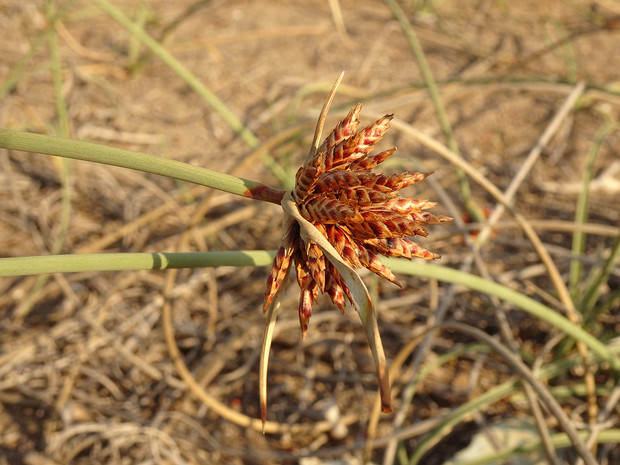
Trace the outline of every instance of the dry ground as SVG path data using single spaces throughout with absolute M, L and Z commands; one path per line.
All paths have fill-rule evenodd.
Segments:
M 360 463 L 376 388 L 373 367 L 358 320 L 340 315 L 326 299 L 316 306 L 307 340 L 303 344 L 297 328 L 296 291 L 291 287 L 286 297 L 270 365 L 269 420 L 310 426 L 306 433 L 265 434 L 223 419 L 188 390 L 168 355 L 161 319 L 166 273 L 145 271 L 2 278 L 0 284 L 0 464 L 183 463 L 303 463 L 302 455 Z M 440 142 L 445 142 L 418 66 L 399 24 L 384 2 L 340 0 L 342 23 L 328 1 L 112 1 L 142 25 L 226 104 L 263 143 L 301 122 L 300 130 L 270 146 L 268 155 L 256 153 L 185 83 L 90 0 L 51 2 L 62 15 L 56 24 L 70 137 L 138 150 L 279 186 L 291 179 L 306 152 L 320 104 L 341 69 L 347 72 L 327 126 L 359 100 L 367 120 L 388 112 Z M 575 109 L 566 116 L 517 193 L 515 207 L 533 223 L 565 279 L 568 275 L 573 217 L 588 154 L 602 128 L 619 121 L 618 65 L 620 4 L 614 1 L 401 1 L 416 30 L 436 80 L 462 156 L 503 191 L 579 79 L 588 87 Z M 176 251 L 193 213 L 206 201 L 210 207 L 183 250 L 275 249 L 279 244 L 281 214 L 275 205 L 256 203 L 151 175 L 80 162 L 73 163 L 69 228 L 62 236 L 62 162 L 52 157 L 0 150 L 0 257 L 49 254 L 59 239 L 61 253 Z M 185 363 L 199 384 L 227 407 L 258 418 L 258 358 L 263 321 L 260 310 L 267 268 L 223 268 L 180 271 L 169 300 L 173 307 L 175 336 Z M 44 1 L 0 1 L 0 80 L 8 91 L 0 100 L 0 128 L 61 135 L 53 88 Z M 425 437 L 427 423 L 511 378 L 512 370 L 489 351 L 466 354 L 434 370 L 420 386 L 405 416 L 403 449 L 411 454 Z M 388 359 L 392 361 L 444 302 L 449 284 L 400 275 L 403 288 L 367 279 L 378 296 L 378 313 Z M 507 214 L 480 255 L 493 278 L 559 309 L 551 284 L 528 240 Z M 609 248 L 620 221 L 619 131 L 605 138 L 594 169 L 595 183 L 590 200 L 586 266 L 591 267 Z M 454 167 L 398 129 L 390 130 L 384 147 L 399 146 L 392 169 L 435 171 L 434 176 L 414 191 L 418 197 L 440 200 L 439 212 L 461 218 L 465 210 Z M 524 403 L 507 401 L 493 404 L 456 426 L 452 436 L 422 461 L 432 465 L 448 458 L 485 422 L 501 418 L 530 416 Z M 488 296 L 457 288 L 445 317 L 466 322 L 497 335 L 496 309 Z M 557 330 L 509 306 L 508 319 L 526 360 L 532 362 Z M 441 265 L 458 268 L 469 253 L 455 224 L 435 227 L 425 245 L 442 255 Z M 472 340 L 456 333 L 439 332 L 424 356 L 424 364 Z M 561 399 L 562 406 L 575 422 L 585 418 L 585 397 L 577 392 Z M 596 322 L 608 335 L 620 332 L 618 300 Z M 412 357 L 393 379 L 395 406 L 401 405 L 403 388 L 411 377 Z M 343 433 L 321 430 L 329 406 L 345 419 Z M 599 448 L 600 463 L 620 463 L 620 451 L 610 446 Z M 384 439 L 394 433 L 392 415 L 379 421 L 377 436 Z M 554 380 L 555 384 L 582 385 L 583 379 L 577 370 Z M 496 202 L 473 182 L 473 198 L 492 209 Z M 387 440 L 379 440 L 371 456 L 376 463 L 385 459 Z M 595 379 L 603 389 L 614 385 L 607 370 L 600 368 Z M 618 267 L 608 282 L 610 294 L 620 286 Z M 16 85 L 7 88 L 9 77 L 17 75 Z M 442 202 L 443 189 L 454 205 Z M 600 407 L 608 400 L 600 391 Z

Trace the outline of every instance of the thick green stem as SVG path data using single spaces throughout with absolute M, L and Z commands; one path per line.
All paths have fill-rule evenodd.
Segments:
M 275 254 L 273 251 L 215 251 L 213 252 L 167 253 L 124 253 L 60 255 L 0 258 L 0 277 L 7 276 L 20 276 L 47 273 L 56 273 L 102 271 L 139 270 L 147 269 L 160 270 L 179 268 L 188 268 L 226 266 L 265 266 L 271 263 Z
M 468 273 L 419 261 L 409 261 L 392 258 L 382 258 L 382 262 L 388 266 L 393 272 L 398 272 L 435 279 L 445 282 L 464 285 L 469 288 L 489 295 L 493 295 L 503 300 L 514 304 L 537 318 L 545 321 L 576 340 L 582 342 L 595 354 L 603 360 L 609 362 L 613 370 L 620 373 L 620 358 L 614 355 L 607 346 L 578 325 L 572 323 L 567 319 L 550 308 L 527 296 L 505 286 Z
M 275 189 L 260 183 L 198 167 L 174 160 L 167 159 L 144 153 L 117 148 L 86 142 L 36 134 L 0 129 L 0 148 L 5 148 L 82 160 L 127 168 L 160 175 L 209 187 L 234 194 L 250 198 L 279 204 L 284 194 L 283 190 Z

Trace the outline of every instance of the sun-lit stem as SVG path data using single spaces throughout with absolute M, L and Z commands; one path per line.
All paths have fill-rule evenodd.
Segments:
M 218 172 L 170 159 L 160 157 L 141 152 L 128 150 L 104 145 L 37 134 L 0 129 L 0 147 L 5 148 L 87 161 L 127 168 L 160 175 L 197 184 L 253 199 L 279 204 L 285 191 L 273 188 L 257 182 Z

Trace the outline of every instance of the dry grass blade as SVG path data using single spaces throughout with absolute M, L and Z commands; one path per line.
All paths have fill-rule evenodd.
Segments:
M 265 433 L 265 429 L 267 412 L 267 384 L 268 362 L 275 326 L 280 305 L 277 293 L 274 301 L 271 303 L 267 312 L 267 320 L 263 337 L 260 360 L 259 377 L 259 395 L 262 429 L 263 434 Z
M 312 144 L 309 156 L 313 157 L 316 152 L 319 146 L 319 142 L 326 117 L 330 106 L 335 96 L 336 91 L 342 80 L 346 72 L 342 71 L 331 89 L 327 99 L 323 106 L 316 126 Z

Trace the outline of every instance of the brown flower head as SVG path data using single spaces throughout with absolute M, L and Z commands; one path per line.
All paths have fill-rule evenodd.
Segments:
M 357 104 L 335 128 L 298 171 L 292 197 L 302 217 L 313 225 L 351 268 L 365 267 L 374 273 L 398 285 L 395 276 L 379 259 L 378 255 L 397 257 L 435 259 L 439 256 L 423 248 L 408 237 L 417 235 L 427 236 L 426 225 L 452 220 L 447 217 L 433 215 L 425 210 L 434 206 L 435 202 L 399 197 L 399 190 L 425 179 L 430 173 L 404 173 L 389 175 L 373 172 L 374 168 L 394 154 L 395 148 L 371 155 L 372 151 L 387 130 L 393 115 L 387 115 L 358 131 L 361 104 Z M 299 223 L 289 218 L 282 245 L 277 252 L 267 283 L 263 312 L 268 309 L 291 268 L 294 268 L 301 293 L 299 304 L 299 316 L 302 334 L 305 339 L 313 304 L 319 294 L 326 292 L 337 307 L 344 313 L 346 301 L 354 305 L 350 290 L 342 276 L 316 242 L 307 239 L 300 231 Z

